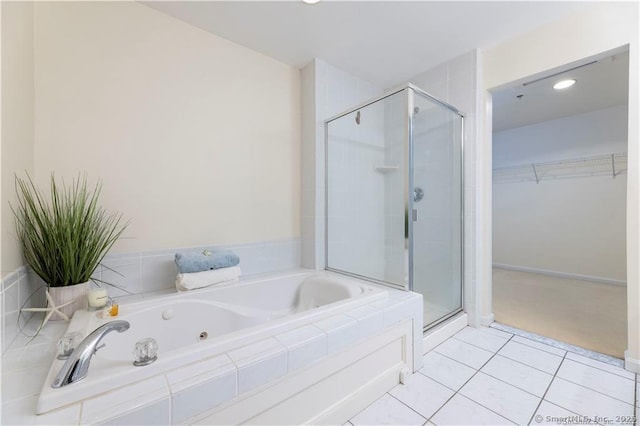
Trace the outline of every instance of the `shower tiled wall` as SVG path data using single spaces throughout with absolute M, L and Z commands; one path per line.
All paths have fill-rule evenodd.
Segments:
M 329 228 L 327 265 L 333 268 L 383 280 L 385 271 L 384 192 L 385 176 L 376 169 L 385 164 L 384 157 L 385 138 L 384 127 L 384 104 L 375 103 L 331 122 L 329 126 L 328 177 L 328 220 Z M 361 119 L 356 121 L 357 113 Z
M 325 174 L 324 170 L 325 158 L 325 148 L 324 121 L 331 117 L 368 100 L 383 94 L 383 89 L 352 75 L 316 58 L 302 70 L 302 145 L 301 149 L 302 181 L 302 219 L 301 223 L 302 243 L 302 266 L 315 269 L 325 269 L 324 248 Z M 352 151 L 353 156 L 344 160 L 355 164 L 359 155 L 358 151 Z M 361 254 L 362 258 L 367 256 L 366 252 Z
M 134 296 L 143 297 L 174 290 L 177 271 L 174 259 L 175 252 L 179 250 L 231 249 L 239 256 L 243 276 L 252 275 L 296 268 L 300 267 L 300 258 L 301 244 L 300 239 L 282 240 L 220 246 L 216 245 L 113 255 L 109 255 L 103 260 L 103 265 L 94 272 L 94 277 L 118 286 L 125 291 L 112 287 L 107 288 L 111 297 Z M 6 349 L 19 333 L 18 318 L 21 307 L 44 307 L 45 299 L 43 290 L 44 282 L 28 268 L 22 267 L 3 278 L 1 288 L 2 352 Z M 22 315 L 19 320 L 22 327 L 31 315 Z M 31 300 L 27 300 L 31 294 L 35 294 Z
M 1 283 L 0 299 L 1 313 L 1 341 L 2 353 L 6 349 L 19 333 L 20 328 L 24 326 L 31 317 L 30 313 L 20 315 L 20 309 L 23 307 L 28 308 L 32 307 L 43 306 L 44 300 L 44 293 L 40 291 L 31 279 L 31 273 L 29 269 L 25 267 L 21 267 L 4 278 Z
M 302 262 L 305 267 L 324 269 L 324 251 L 324 119 L 382 94 L 384 91 L 320 60 L 316 59 L 302 70 L 303 117 L 302 166 Z M 407 80 L 435 97 L 456 107 L 465 115 L 464 150 L 464 212 L 465 230 L 464 256 L 465 308 L 473 326 L 477 320 L 477 308 L 476 288 L 480 276 L 477 259 L 480 253 L 477 248 L 479 240 L 477 233 L 482 230 L 476 226 L 476 213 L 480 199 L 477 190 L 479 184 L 478 179 L 482 171 L 477 168 L 478 144 L 480 140 L 479 116 L 480 60 L 479 52 L 474 50 L 424 72 Z M 402 252 L 387 247 L 386 271 L 396 277 L 403 264 Z M 392 223 L 399 223 L 396 212 L 389 208 L 385 208 L 387 229 L 395 229 Z M 390 161 L 401 156 L 399 147 L 388 146 L 385 160 Z M 386 204 L 390 205 L 400 200 L 387 197 Z M 391 178 L 385 186 L 394 185 Z
M 479 171 L 477 167 L 478 144 L 481 139 L 478 116 L 480 112 L 479 99 L 480 60 L 478 51 L 474 50 L 413 77 L 409 81 L 435 97 L 454 106 L 464 114 L 464 234 L 465 238 L 464 243 L 464 307 L 469 316 L 470 323 L 474 326 L 477 319 L 477 307 L 476 293 L 479 277 L 477 257 L 478 231 L 476 224 L 476 212 L 478 208 L 478 179 Z

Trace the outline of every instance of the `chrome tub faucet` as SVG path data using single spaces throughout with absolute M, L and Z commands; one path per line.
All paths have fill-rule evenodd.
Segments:
M 92 357 L 99 348 L 99 343 L 105 335 L 113 331 L 117 331 L 121 333 L 129 329 L 130 325 L 128 321 L 116 320 L 107 323 L 99 327 L 89 334 L 78 346 L 68 358 L 52 383 L 52 388 L 59 388 L 76 382 L 86 377 Z

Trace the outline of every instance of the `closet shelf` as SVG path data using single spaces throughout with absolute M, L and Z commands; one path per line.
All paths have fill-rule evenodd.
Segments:
M 618 175 L 627 172 L 627 152 L 621 153 L 608 154 L 589 157 L 548 162 L 533 163 L 516 166 L 499 168 L 493 169 L 493 183 L 508 183 L 532 181 L 538 183 L 542 180 L 553 179 L 575 178 L 593 176 L 610 176 L 614 178 Z

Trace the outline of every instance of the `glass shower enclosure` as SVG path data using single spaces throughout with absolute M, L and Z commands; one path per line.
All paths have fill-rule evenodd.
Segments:
M 395 288 L 415 291 L 423 295 L 425 330 L 462 311 L 463 267 L 463 115 L 455 108 L 434 98 L 412 84 L 347 111 L 325 122 L 326 148 L 326 269 L 366 279 Z

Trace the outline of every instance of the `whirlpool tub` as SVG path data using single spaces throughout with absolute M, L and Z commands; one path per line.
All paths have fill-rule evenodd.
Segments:
M 87 377 L 74 383 L 55 389 L 50 386 L 65 361 L 54 359 L 38 401 L 37 410 L 38 414 L 75 404 L 82 404 L 80 423 L 100 423 L 111 418 L 114 422 L 151 421 L 140 417 L 127 417 L 139 407 L 152 407 L 165 400 L 169 402 L 162 422 L 181 423 L 228 400 L 249 394 L 256 389 L 295 371 L 303 370 L 356 341 L 383 328 L 384 320 L 382 313 L 389 300 L 389 291 L 360 280 L 326 272 L 295 271 L 273 277 L 252 279 L 205 289 L 167 295 L 144 301 L 120 304 L 118 317 L 103 319 L 96 312 L 78 311 L 71 320 L 67 332 L 78 331 L 84 336 L 103 324 L 116 319 L 128 321 L 131 327 L 123 333 L 111 332 L 102 339 L 103 346 L 93 356 Z M 158 360 L 147 366 L 134 366 L 132 353 L 136 341 L 152 336 L 158 343 Z M 186 396 L 181 406 L 179 395 L 202 394 L 202 385 L 217 383 L 213 396 L 198 410 L 198 399 Z

